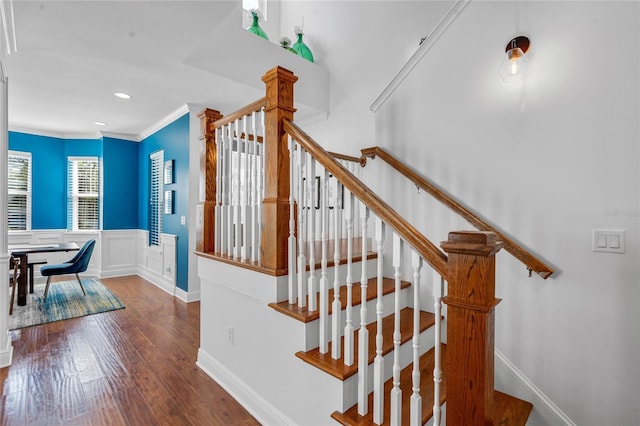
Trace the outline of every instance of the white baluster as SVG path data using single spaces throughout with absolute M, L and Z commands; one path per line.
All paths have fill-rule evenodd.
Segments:
M 221 253 L 226 255 L 228 247 L 228 234 L 229 211 L 228 200 L 229 172 L 228 143 L 229 145 L 228 136 L 228 126 L 226 125 L 221 128 L 222 144 L 222 167 L 221 174 L 222 178 L 221 219 Z
M 374 360 L 374 395 L 373 404 L 374 402 L 373 413 L 374 423 L 381 424 L 384 417 L 384 369 L 383 346 L 382 321 L 383 317 L 383 247 L 385 227 L 384 223 L 376 216 L 375 223 L 375 237 L 377 244 L 377 292 L 376 313 L 377 323 L 376 346 L 376 356 Z
M 289 226 L 288 249 L 288 280 L 289 304 L 296 304 L 297 293 L 296 262 L 296 252 L 295 219 L 295 202 L 294 198 L 295 190 L 295 147 L 291 136 L 288 136 L 289 156 L 290 180 L 289 211 Z
M 412 258 L 411 262 L 413 270 L 413 289 L 414 293 L 413 331 L 412 343 L 413 353 L 412 386 L 412 395 L 410 401 L 410 425 L 422 425 L 422 399 L 420 393 L 420 309 L 420 272 L 422 265 L 422 258 L 416 252 L 412 250 Z
M 362 259 L 361 263 L 362 267 L 361 282 L 361 302 L 360 313 L 361 319 L 358 337 L 359 341 L 358 350 L 358 413 L 361 415 L 366 415 L 368 411 L 368 343 L 369 339 L 367 325 L 367 289 L 368 279 L 366 269 L 367 261 L 367 223 L 369 211 L 365 204 L 361 203 L 360 214 L 361 224 L 362 230 L 361 234 L 362 250 Z
M 315 207 L 317 198 L 315 172 L 315 160 L 310 156 L 307 179 L 309 191 L 308 201 L 309 205 L 309 231 L 307 241 L 309 248 L 309 267 L 308 290 L 308 311 L 315 311 L 318 309 L 316 296 L 317 290 L 317 280 L 315 272 Z
M 244 116 L 242 120 L 243 126 L 243 132 L 244 136 L 243 141 L 243 146 L 241 162 L 242 175 L 241 184 L 242 191 L 241 204 L 241 234 L 242 238 L 241 251 L 240 255 L 241 261 L 245 261 L 247 258 L 248 232 L 251 225 L 248 219 L 249 185 L 249 136 L 247 132 L 247 122 L 248 116 Z
M 259 152 L 258 158 L 260 165 L 258 184 L 258 197 L 257 204 L 258 208 L 257 217 L 257 240 L 258 238 L 257 248 L 258 264 L 261 265 L 262 257 L 261 249 L 262 235 L 261 231 L 262 227 L 262 200 L 264 199 L 265 189 L 265 159 L 266 153 L 264 148 L 266 143 L 265 126 L 265 112 L 263 107 L 259 112 L 260 118 L 260 125 L 261 133 L 263 136 L 263 144 L 258 144 Z
M 258 174 L 259 167 L 258 166 L 258 135 L 256 129 L 256 112 L 254 111 L 251 115 L 251 122 L 252 134 L 254 135 L 254 139 L 251 144 L 252 150 L 251 156 L 252 160 L 252 173 L 251 196 L 251 261 L 256 262 L 257 240 L 257 234 L 259 231 L 257 214 L 258 194 L 257 190 Z
M 235 158 L 233 170 L 233 196 L 232 200 L 233 204 L 233 259 L 239 259 L 240 233 L 240 181 L 241 169 L 240 165 L 241 149 L 241 141 L 239 127 L 239 119 L 234 120 L 234 127 L 235 133 L 233 139 L 236 145 L 235 154 Z
M 441 420 L 440 391 L 442 379 L 441 356 L 441 329 L 442 325 L 441 316 L 441 309 L 442 305 L 441 301 L 444 291 L 444 279 L 434 270 L 433 298 L 434 297 L 435 332 L 434 345 L 434 369 L 433 373 L 434 387 L 434 401 L 433 412 L 434 426 L 440 426 Z
M 345 196 L 344 214 L 347 232 L 347 274 L 346 279 L 347 291 L 346 314 L 346 322 L 344 334 L 344 363 L 349 366 L 354 364 L 354 343 L 353 310 L 352 292 L 353 284 L 352 263 L 353 253 L 353 211 L 354 197 L 352 193 L 348 192 Z
M 232 256 L 233 252 L 233 206 L 232 208 L 233 200 L 233 137 L 231 124 L 226 126 L 227 138 L 227 154 L 226 152 L 227 160 L 227 197 L 227 255 Z
M 329 303 L 329 286 L 327 272 L 327 249 L 328 237 L 327 233 L 328 219 L 327 210 L 328 206 L 327 199 L 327 195 L 328 171 L 324 170 L 321 179 L 321 198 L 320 207 L 321 221 L 320 225 L 321 231 L 321 267 L 320 290 L 320 304 L 319 302 L 320 317 L 319 322 L 320 340 L 319 351 L 323 354 L 328 352 L 328 344 L 330 336 L 330 326 L 328 309 Z
M 303 308 L 307 306 L 306 293 L 306 284 L 305 279 L 306 265 L 305 248 L 306 240 L 305 236 L 306 232 L 306 221 L 307 211 L 305 207 L 307 203 L 305 200 L 306 191 L 305 184 L 306 180 L 302 179 L 305 175 L 306 170 L 304 170 L 306 153 L 302 147 L 298 145 L 298 230 L 298 307 Z
M 394 233 L 393 240 L 393 261 L 395 285 L 394 330 L 393 336 L 394 348 L 393 381 L 393 387 L 391 391 L 391 408 L 390 417 L 392 426 L 398 426 L 402 424 L 402 392 L 400 388 L 400 375 L 401 371 L 400 358 L 400 346 L 401 342 L 400 321 L 400 305 L 401 277 L 401 262 L 402 242 L 397 234 Z
M 221 222 L 222 224 L 221 210 L 222 188 L 223 188 L 222 181 L 222 170 L 223 166 L 222 159 L 223 146 L 222 133 L 220 128 L 215 128 L 216 152 L 216 189 L 215 212 L 215 229 L 214 252 L 219 253 L 221 248 L 222 229 Z M 206 185 L 204 189 L 206 195 Z
M 341 225 L 340 217 L 341 205 L 340 201 L 341 185 L 335 178 L 335 190 L 333 199 L 334 227 L 334 298 L 332 308 L 332 358 L 337 360 L 342 356 L 341 343 L 341 329 L 342 317 L 341 312 L 339 267 L 340 263 L 340 234 L 339 229 Z

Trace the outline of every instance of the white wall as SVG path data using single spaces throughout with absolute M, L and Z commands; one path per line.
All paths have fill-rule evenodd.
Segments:
M 490 2 L 473 0 L 374 118 L 367 109 L 412 52 L 406 42 L 423 36 L 452 3 L 418 2 L 283 2 L 282 28 L 287 28 L 302 13 L 305 17 L 306 39 L 320 62 L 330 70 L 331 108 L 328 121 L 305 125 L 305 129 L 325 147 L 352 154 L 361 148 L 375 144 L 383 146 L 451 192 L 557 268 L 551 279 L 528 278 L 523 266 L 505 253 L 498 254 L 497 293 L 503 300 L 496 310 L 496 348 L 573 422 L 580 425 L 640 425 L 640 340 L 638 248 L 639 187 L 638 4 L 634 2 Z M 378 189 L 387 190 L 387 199 L 413 219 L 435 243 L 445 239 L 449 230 L 470 228 L 429 203 L 417 204 L 413 195 L 410 204 L 396 187 L 402 184 L 387 179 Z M 530 76 L 522 83 L 504 84 L 497 74 L 507 40 L 523 32 L 532 39 Z M 597 228 L 626 230 L 626 254 L 607 254 L 591 252 L 591 231 Z M 531 420 L 541 419 L 535 411 Z

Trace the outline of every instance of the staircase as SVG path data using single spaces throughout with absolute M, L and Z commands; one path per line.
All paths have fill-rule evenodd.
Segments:
M 267 96 L 224 118 L 217 111 L 207 110 L 201 114 L 203 150 L 201 187 L 205 189 L 200 211 L 198 255 L 203 282 L 220 280 L 217 275 L 226 275 L 228 280 L 214 285 L 231 291 L 203 297 L 203 314 L 227 308 L 220 295 L 229 293 L 230 303 L 238 298 L 231 293 L 245 294 L 249 317 L 270 324 L 263 331 L 291 350 L 285 352 L 274 347 L 248 346 L 253 351 L 278 355 L 279 359 L 242 367 L 229 349 L 211 341 L 212 337 L 203 333 L 201 345 L 212 347 L 199 364 L 217 365 L 216 355 L 228 360 L 217 367 L 233 384 L 255 383 L 247 393 L 264 406 L 265 384 L 247 372 L 273 368 L 268 377 L 286 376 L 286 364 L 301 377 L 300 386 L 273 386 L 283 393 L 270 399 L 280 412 L 287 409 L 288 400 L 303 401 L 294 409 L 297 420 L 284 420 L 279 423 L 324 423 L 325 412 L 306 417 L 304 407 L 314 405 L 313 400 L 336 405 L 326 410 L 326 417 L 345 425 L 384 424 L 525 425 L 533 405 L 493 389 L 494 307 L 501 301 L 495 298 L 495 254 L 504 246 L 531 269 L 545 278 L 553 271 L 489 225 L 478 221 L 483 232 L 451 232 L 441 250 L 376 195 L 357 177 L 360 160 L 328 153 L 292 122 L 294 74 L 277 67 L 264 75 Z M 264 297 L 263 284 L 249 284 L 255 281 L 271 281 L 268 306 L 276 319 L 253 304 Z M 440 200 L 460 214 L 478 217 L 445 195 Z M 390 162 L 383 151 L 368 151 L 363 157 L 376 154 Z M 218 273 L 215 262 L 225 263 L 225 273 Z M 229 343 L 234 344 L 233 327 L 228 325 Z M 242 270 L 260 274 L 256 280 Z M 444 315 L 441 303 L 448 305 Z M 441 196 L 436 187 L 430 190 Z M 238 314 L 238 321 L 247 321 Z
M 421 424 L 433 424 L 433 373 L 435 365 L 433 342 L 435 319 L 434 313 L 422 310 L 419 319 L 419 327 L 421 339 L 420 369 L 420 389 L 427 391 L 422 393 L 422 403 Z M 410 399 L 412 392 L 412 370 L 411 359 L 414 310 L 410 307 L 411 283 L 407 281 L 401 281 L 401 288 L 403 304 L 400 312 L 401 358 L 404 362 L 400 375 L 400 388 L 402 392 L 402 414 L 403 424 L 409 424 L 410 414 Z M 306 363 L 343 382 L 343 390 L 346 395 L 354 389 L 358 370 L 358 352 L 353 353 L 355 358 L 351 365 L 345 364 L 344 355 L 336 359 L 331 358 L 332 345 L 330 341 L 327 353 L 321 353 L 318 347 L 305 351 L 299 351 L 294 355 Z M 506 426 L 525 425 L 529 415 L 533 407 L 530 403 L 494 390 L 494 424 Z M 389 394 L 393 386 L 391 367 L 393 363 L 394 349 L 393 339 L 395 314 L 389 313 L 383 317 L 382 324 L 383 347 L 381 352 L 388 367 L 385 376 L 384 393 Z M 272 309 L 297 321 L 311 325 L 311 333 L 316 334 L 319 320 L 319 313 L 285 301 L 268 304 Z M 355 395 L 350 395 L 354 402 L 352 406 L 343 412 L 337 410 L 331 414 L 331 418 L 343 425 L 375 425 L 372 409 L 365 415 L 358 414 L 358 405 L 355 401 Z M 368 304 L 367 311 L 375 313 L 377 296 L 376 278 L 371 276 L 368 280 L 367 294 L 364 303 L 359 285 L 354 287 L 353 294 L 354 317 L 359 319 L 359 308 L 362 303 Z M 368 334 L 368 365 L 372 371 L 376 352 L 377 321 L 373 316 L 367 324 Z M 394 278 L 385 277 L 383 281 L 383 305 L 387 307 L 394 297 Z M 345 318 L 347 285 L 341 285 L 340 292 L 342 318 Z M 390 400 L 386 398 L 382 425 L 390 425 Z M 446 371 L 442 380 L 439 405 L 446 403 Z M 373 408 L 373 389 L 368 394 L 368 406 Z M 371 261 L 376 261 L 377 257 L 375 252 L 369 252 L 367 258 Z M 446 360 L 446 344 L 442 344 L 442 359 Z M 329 301 L 334 299 L 334 289 L 329 291 Z M 358 348 L 358 336 L 356 332 L 354 346 Z M 342 256 L 340 264 L 346 263 L 346 256 Z M 339 346 L 344 347 L 344 335 Z M 329 305 L 329 315 L 333 310 Z M 362 260 L 359 256 L 357 264 Z M 320 269 L 319 263 L 315 266 Z

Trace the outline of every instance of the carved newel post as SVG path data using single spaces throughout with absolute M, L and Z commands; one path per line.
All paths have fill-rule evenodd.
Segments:
M 200 167 L 199 200 L 198 209 L 202 209 L 198 213 L 202 220 L 196 231 L 196 250 L 208 253 L 213 253 L 215 248 L 215 218 L 216 196 L 217 158 L 217 153 L 215 135 L 215 122 L 224 116 L 218 111 L 211 109 L 205 109 L 198 114 L 200 121 L 201 134 L 199 138 L 202 143 L 200 153 Z
M 292 120 L 295 112 L 293 91 L 294 85 L 298 78 L 290 71 L 280 67 L 275 67 L 267 72 L 262 78 L 266 88 L 267 103 L 265 109 L 265 155 L 267 160 L 265 166 L 265 196 L 263 201 L 262 218 L 263 227 L 261 240 L 262 248 L 262 266 L 272 270 L 277 275 L 283 275 L 287 273 L 288 265 L 287 253 L 288 249 L 289 195 L 290 182 L 288 140 L 283 128 L 284 119 Z
M 494 371 L 494 343 L 495 321 L 494 307 L 501 301 L 495 298 L 495 254 L 502 248 L 502 243 L 496 242 L 495 234 L 488 232 L 461 231 L 449 233 L 448 240 L 440 245 L 448 255 L 449 274 L 448 295 L 442 300 L 448 305 L 447 324 L 447 352 L 446 365 L 447 387 L 447 424 L 456 426 L 463 425 L 493 425 Z

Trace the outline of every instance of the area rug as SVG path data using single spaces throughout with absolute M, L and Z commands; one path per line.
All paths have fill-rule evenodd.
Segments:
M 80 277 L 87 294 L 84 296 L 77 280 L 59 281 L 51 283 L 47 300 L 43 303 L 43 296 L 45 284 L 36 285 L 33 293 L 27 295 L 27 306 L 14 305 L 13 315 L 9 315 L 9 329 L 13 330 L 51 322 L 84 316 L 124 308 L 124 306 L 116 296 L 95 277 Z

